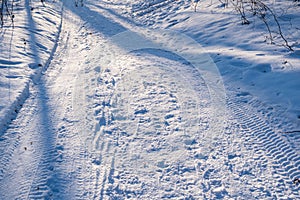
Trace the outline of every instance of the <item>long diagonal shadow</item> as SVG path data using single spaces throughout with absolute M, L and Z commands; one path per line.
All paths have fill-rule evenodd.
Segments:
M 81 18 L 81 20 L 87 23 L 94 29 L 100 33 L 108 37 L 112 37 L 112 36 L 125 31 L 128 29 L 126 28 L 120 24 L 115 22 L 108 18 L 98 12 L 94 11 L 90 9 L 86 6 L 80 7 L 75 7 L 73 3 L 68 2 L 64 4 L 66 10 L 67 9 L 68 9 L 73 13 Z
M 32 181 L 30 187 L 31 188 L 27 188 L 28 192 L 28 197 L 30 197 L 32 193 L 36 193 L 37 188 L 43 188 L 47 185 L 51 189 L 60 188 L 61 186 L 60 181 L 56 179 L 55 183 L 49 179 L 51 173 L 62 174 L 58 169 L 52 170 L 54 169 L 49 169 L 49 164 L 54 161 L 58 154 L 55 152 L 56 136 L 54 126 L 52 122 L 55 117 L 51 111 L 48 101 L 49 94 L 44 81 L 40 80 L 39 76 L 34 80 L 34 86 L 37 92 L 36 100 L 38 108 L 38 112 L 34 113 L 36 116 L 34 118 L 38 119 L 38 123 L 36 127 L 40 129 L 35 128 L 33 129 L 39 132 L 39 134 L 34 133 L 39 136 L 38 140 L 38 148 L 36 152 L 41 156 L 38 156 L 39 160 L 36 160 L 37 165 L 31 170 L 35 170 L 35 177 L 31 177 Z M 25 0 L 25 6 L 27 17 L 27 24 L 29 28 L 28 32 L 29 36 L 29 44 L 28 55 L 32 58 L 32 62 L 37 65 L 42 63 L 42 59 L 39 50 L 36 45 L 40 43 L 36 36 L 37 32 L 37 28 L 36 23 L 32 16 L 31 8 L 30 4 L 30 0 Z M 42 74 L 42 71 L 38 72 Z M 33 124 L 29 125 L 33 127 Z M 40 70 L 45 70 L 43 69 L 37 69 Z

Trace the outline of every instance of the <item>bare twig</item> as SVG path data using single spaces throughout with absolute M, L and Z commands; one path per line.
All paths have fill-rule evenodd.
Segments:
M 298 133 L 300 133 L 300 130 L 292 130 L 294 131 L 290 131 L 282 132 L 285 134 Z
M 257 16 L 264 24 L 267 29 L 271 43 L 272 44 L 276 44 L 275 40 L 274 39 L 276 34 L 280 37 L 283 42 L 284 43 L 280 46 L 283 46 L 288 49 L 288 50 L 293 51 L 292 47 L 289 43 L 283 32 L 281 25 L 275 12 L 267 5 L 261 0 L 218 0 L 220 3 L 225 4 L 225 8 L 226 7 L 232 6 L 238 13 L 241 17 L 242 23 L 243 25 L 247 25 L 251 23 L 250 22 L 248 18 L 248 16 Z M 275 27 L 271 26 L 271 23 L 275 23 Z M 274 31 L 274 28 L 278 30 Z
M 0 15 L 1 29 L 4 26 L 5 18 L 3 17 L 7 16 L 11 21 L 14 28 L 14 16 L 13 12 L 14 6 L 13 7 L 14 3 L 14 0 L 8 1 L 10 0 L 1 0 Z

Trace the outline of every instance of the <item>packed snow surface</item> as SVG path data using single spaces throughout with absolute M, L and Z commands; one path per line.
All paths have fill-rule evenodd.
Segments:
M 266 2 L 273 9 L 281 23 L 282 28 L 294 51 L 290 51 L 284 47 L 281 38 L 275 35 L 275 44 L 270 44 L 264 23 L 254 16 L 249 16 L 251 23 L 244 26 L 235 10 L 218 1 L 150 0 L 144 1 L 90 0 L 41 2 L 37 0 L 16 0 L 14 30 L 7 22 L 1 30 L 0 81 L 0 199 L 6 200 L 17 199 L 299 199 L 300 159 L 300 43 L 300 5 L 293 1 Z M 271 21 L 271 28 L 276 27 Z

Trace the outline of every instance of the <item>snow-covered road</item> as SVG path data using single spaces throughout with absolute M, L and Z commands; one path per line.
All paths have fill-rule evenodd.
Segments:
M 211 64 L 207 54 L 194 54 L 202 67 L 190 63 L 192 44 L 180 50 L 173 38 L 164 41 L 153 33 L 160 42 L 167 42 L 174 50 L 151 48 L 132 33 L 144 36 L 146 31 L 99 3 L 91 4 L 79 9 L 70 2 L 65 2 L 62 28 L 57 49 L 49 67 L 38 81 L 30 86 L 30 95 L 20 111 L 0 140 L 0 195 L 3 200 L 18 199 L 296 199 L 300 197 L 299 186 L 293 183 L 294 179 L 300 177 L 300 139 L 297 133 L 283 134 L 281 130 L 290 125 L 279 120 L 276 127 L 269 125 L 278 119 L 272 118 L 272 109 L 257 100 L 251 101 L 252 97 L 249 93 L 229 91 L 225 95 L 221 76 L 206 66 Z M 120 34 L 125 32 L 133 37 L 120 41 Z M 168 32 L 162 32 L 163 38 L 168 37 Z M 142 46 L 140 50 L 133 47 L 137 44 Z

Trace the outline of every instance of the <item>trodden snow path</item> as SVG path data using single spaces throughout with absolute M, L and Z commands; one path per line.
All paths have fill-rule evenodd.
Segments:
M 214 119 L 210 88 L 200 71 L 178 56 L 158 49 L 136 51 L 129 53 L 110 38 L 116 34 L 138 28 L 118 16 L 108 9 L 86 5 L 82 9 L 75 8 L 72 3 L 65 3 L 62 29 L 57 51 L 48 69 L 38 82 L 30 88 L 31 93 L 17 117 L 0 139 L 0 199 L 190 199 L 299 199 L 299 187 L 291 181 L 299 176 L 300 164 L 299 148 L 300 138 L 293 134 L 283 135 L 279 127 L 273 127 L 268 124 L 270 107 L 263 113 L 258 113 L 258 108 L 263 108 L 252 101 L 247 93 L 234 94 L 228 93 L 226 115 L 222 134 L 209 133 Z

